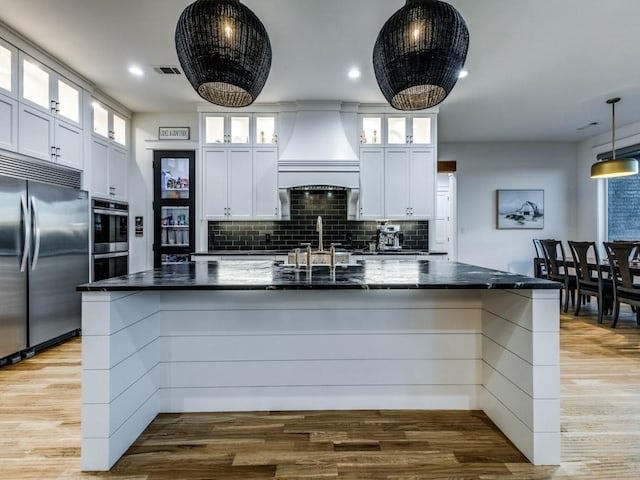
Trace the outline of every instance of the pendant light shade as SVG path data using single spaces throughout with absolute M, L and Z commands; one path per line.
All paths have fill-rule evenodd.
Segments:
M 611 178 L 635 175 L 639 174 L 639 167 L 637 159 L 631 158 L 616 159 L 615 144 L 615 104 L 619 102 L 621 98 L 615 97 L 606 101 L 612 108 L 612 159 L 594 163 L 591 168 L 591 178 Z
M 469 42 L 469 33 L 463 18 L 457 10 L 446 2 L 435 0 L 407 0 L 405 6 L 392 15 L 382 28 L 376 41 L 373 52 L 373 65 L 378 84 L 383 94 L 391 106 L 399 110 L 419 110 L 434 106 L 442 102 L 455 86 L 466 59 Z
M 237 0 L 198 0 L 185 8 L 178 21 L 175 34 L 177 55 L 185 75 L 193 87 L 202 98 L 214 104 L 229 107 L 243 107 L 252 104 L 263 89 L 270 71 L 272 56 L 271 46 L 268 35 L 264 26 L 253 12 Z

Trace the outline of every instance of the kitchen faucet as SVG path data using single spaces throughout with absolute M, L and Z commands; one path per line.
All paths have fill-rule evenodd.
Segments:
M 317 233 L 318 231 L 319 241 L 319 246 L 318 250 L 319 252 L 323 252 L 324 251 L 323 246 L 323 228 L 322 217 L 318 215 L 317 219 L 316 228 Z

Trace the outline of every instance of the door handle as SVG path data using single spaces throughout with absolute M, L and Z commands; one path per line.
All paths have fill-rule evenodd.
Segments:
M 27 265 L 29 255 L 31 240 L 29 220 L 29 213 L 26 196 L 22 195 L 21 198 L 21 205 L 23 225 L 24 232 L 23 249 L 22 258 L 20 267 L 20 271 L 24 272 Z
M 35 243 L 32 263 L 31 270 L 35 270 L 38 262 L 40 251 L 40 243 L 41 239 L 40 224 L 37 202 L 34 196 L 31 196 L 31 208 L 34 226 L 35 239 Z

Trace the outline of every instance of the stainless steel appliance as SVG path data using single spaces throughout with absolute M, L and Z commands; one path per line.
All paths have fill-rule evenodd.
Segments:
M 391 225 L 384 223 L 378 225 L 377 230 L 377 247 L 379 251 L 398 251 L 402 249 L 402 233 L 399 225 Z
M 93 280 L 95 281 L 126 274 L 128 273 L 128 255 L 129 245 L 128 241 L 129 223 L 129 204 L 97 199 L 92 199 L 93 230 Z
M 87 282 L 89 275 L 89 209 L 87 192 L 80 190 L 0 176 L 0 364 L 20 359 L 20 351 L 25 355 L 56 342 L 65 337 L 76 334 L 80 328 L 81 300 L 80 293 L 76 292 L 76 285 Z

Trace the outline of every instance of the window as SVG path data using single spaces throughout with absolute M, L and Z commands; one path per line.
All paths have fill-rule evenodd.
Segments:
M 608 237 L 608 241 L 623 240 L 640 240 L 640 219 L 638 215 L 640 211 L 640 175 L 630 177 L 611 178 L 607 180 L 607 216 L 608 222 L 607 227 Z

